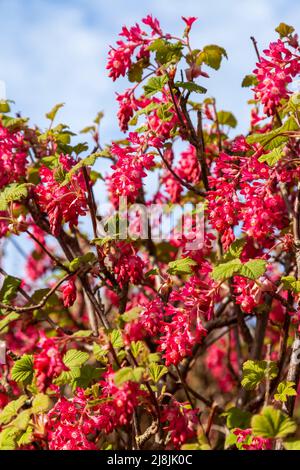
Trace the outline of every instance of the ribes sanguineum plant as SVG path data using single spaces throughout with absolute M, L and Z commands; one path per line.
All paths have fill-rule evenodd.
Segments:
M 228 53 L 219 45 L 192 44 L 191 31 L 197 25 L 195 17 L 182 18 L 182 37 L 164 31 L 157 19 L 149 15 L 133 26 L 121 28 L 120 38 L 108 51 L 107 70 L 113 81 L 126 76 L 131 86 L 115 95 L 119 107 L 117 116 L 122 138 L 103 147 L 98 135 L 102 112 L 83 132 L 91 132 L 92 147 L 76 138 L 67 125 L 56 123 L 59 104 L 48 113 L 48 129 L 33 128 L 28 119 L 11 114 L 9 102 L 0 101 L 0 235 L 5 256 L 6 245 L 12 242 L 25 257 L 17 278 L 0 268 L 2 286 L 0 292 L 1 377 L 0 384 L 0 449 L 57 450 L 154 449 L 236 449 L 241 450 L 298 449 L 296 413 L 300 370 L 299 301 L 300 287 L 300 93 L 296 90 L 300 72 L 300 48 L 294 28 L 282 23 L 275 29 L 280 36 L 265 49 L 252 38 L 258 60 L 241 84 L 251 88 L 249 133 L 233 134 L 238 122 L 230 111 L 219 109 L 217 100 L 209 95 L 209 76 L 217 72 Z M 98 172 L 104 159 L 112 164 L 108 174 Z M 107 204 L 99 203 L 103 182 L 107 188 Z M 163 217 L 177 210 L 167 231 Z

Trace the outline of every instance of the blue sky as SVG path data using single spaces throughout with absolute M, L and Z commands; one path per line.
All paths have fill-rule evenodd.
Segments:
M 5 81 L 7 98 L 15 100 L 15 111 L 21 111 L 23 116 L 30 116 L 33 123 L 43 126 L 45 122 L 44 114 L 56 103 L 65 102 L 65 107 L 60 113 L 60 121 L 69 124 L 75 132 L 89 124 L 100 109 L 106 114 L 102 127 L 102 144 L 120 136 L 115 115 L 117 108 L 113 93 L 126 87 L 126 79 L 114 84 L 107 76 L 105 66 L 109 43 L 113 45 L 123 24 L 130 25 L 149 13 L 158 17 L 164 30 L 180 35 L 184 27 L 181 16 L 198 16 L 192 37 L 192 43 L 195 48 L 214 43 L 226 48 L 229 60 L 224 62 L 219 72 L 210 71 L 211 78 L 204 83 L 208 90 L 208 96 L 216 96 L 218 108 L 233 111 L 239 121 L 239 129 L 247 129 L 249 91 L 240 87 L 241 79 L 255 67 L 256 56 L 249 38 L 254 34 L 261 50 L 275 37 L 274 28 L 282 21 L 297 27 L 300 23 L 300 0 L 161 0 L 19 0 L 0 0 L 0 80 Z M 8 270 L 17 274 L 22 261 L 19 254 L 8 244 L 7 263 Z

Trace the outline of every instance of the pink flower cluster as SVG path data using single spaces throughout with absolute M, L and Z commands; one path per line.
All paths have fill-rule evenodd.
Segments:
M 23 133 L 19 132 L 14 132 L 3 126 L 0 121 L 0 188 L 1 188 L 10 183 L 19 181 L 23 177 L 25 176 L 27 161 L 28 147 L 25 141 Z
M 45 166 L 40 167 L 41 183 L 35 189 L 38 203 L 42 210 L 47 213 L 49 220 L 51 231 L 53 235 L 58 236 L 60 232 L 62 223 L 65 222 L 73 226 L 77 225 L 79 216 L 85 215 L 87 207 L 86 203 L 84 182 L 82 174 L 78 174 L 72 175 L 70 182 L 68 184 L 62 185 L 60 181 L 61 176 L 61 172 L 68 172 L 75 164 L 74 159 L 67 155 L 61 155 L 59 161 L 60 166 L 53 170 Z
M 57 377 L 64 371 L 68 369 L 63 362 L 61 353 L 59 350 L 57 345 L 53 339 L 43 336 L 39 342 L 38 346 L 41 350 L 41 352 L 34 354 L 34 369 L 36 374 L 37 380 L 37 386 L 40 391 L 45 391 L 52 383 L 53 379 Z
M 177 365 L 183 358 L 192 354 L 192 349 L 196 344 L 201 342 L 202 338 L 208 333 L 199 319 L 194 320 L 184 309 L 171 306 L 166 307 L 165 315 L 170 317 L 170 321 L 162 323 L 161 331 L 161 335 L 158 341 L 159 345 L 159 350 L 163 352 L 163 356 L 165 360 L 166 365 L 174 364 Z
M 112 166 L 113 172 L 109 179 L 109 188 L 115 205 L 118 207 L 119 197 L 126 196 L 129 202 L 134 202 L 137 197 L 142 186 L 142 178 L 146 176 L 145 170 L 153 168 L 154 162 L 154 155 L 150 153 L 147 153 L 148 146 L 155 146 L 160 145 L 159 139 L 152 137 L 148 139 L 144 136 L 140 136 L 136 133 L 130 133 L 128 139 L 130 144 L 126 147 L 122 147 L 116 144 L 112 145 L 112 154 L 118 158 L 116 164 Z
M 117 48 L 111 47 L 109 53 L 107 67 L 106 67 L 109 71 L 109 75 L 114 81 L 121 76 L 125 76 L 126 73 L 130 68 L 133 62 L 133 56 L 136 52 L 135 60 L 148 60 L 150 53 L 147 46 L 158 36 L 162 36 L 162 32 L 158 20 L 150 15 L 141 20 L 144 24 L 149 26 L 151 30 L 150 37 L 146 32 L 141 29 L 140 25 L 136 24 L 132 28 L 123 27 L 120 36 L 125 39 L 117 41 Z
M 242 444 L 242 448 L 245 450 L 272 450 L 272 439 L 259 437 L 260 436 L 253 436 L 252 434 L 252 430 L 251 428 L 247 429 L 242 429 L 236 428 L 233 432 L 237 437 L 237 442 L 241 444 Z
M 170 405 L 166 405 L 162 413 L 161 420 L 165 424 L 164 429 L 168 432 L 170 437 L 170 441 L 175 449 L 180 449 L 182 445 L 191 439 L 195 439 L 197 430 L 197 426 L 199 422 L 198 417 L 199 409 L 191 409 L 190 405 L 177 402 L 174 399 Z
M 290 93 L 287 87 L 300 72 L 300 66 L 299 55 L 296 54 L 297 51 L 288 49 L 285 43 L 280 38 L 277 41 L 270 44 L 269 49 L 263 50 L 266 57 L 261 57 L 254 72 L 257 78 L 258 82 L 254 89 L 256 99 L 262 103 L 264 107 L 264 113 L 269 116 L 274 115 L 282 99 L 287 99 Z

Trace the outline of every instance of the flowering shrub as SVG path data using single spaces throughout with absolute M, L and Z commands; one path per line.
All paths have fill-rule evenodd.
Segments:
M 279 39 L 262 52 L 252 37 L 258 59 L 252 75 L 246 75 L 241 85 L 252 87 L 249 133 L 232 135 L 238 121 L 230 111 L 219 109 L 217 101 L 209 96 L 209 78 L 228 56 L 220 45 L 191 44 L 190 33 L 197 18 L 183 18 L 182 38 L 163 31 L 158 20 L 149 15 L 133 27 L 123 27 L 115 47 L 109 48 L 107 70 L 113 80 L 126 75 L 132 86 L 116 96 L 119 107 L 117 119 L 124 138 L 102 148 L 99 142 L 100 112 L 92 125 L 82 131 L 91 132 L 95 148 L 89 152 L 87 143 L 79 141 L 65 124 L 55 124 L 60 105 L 56 105 L 46 116 L 51 124 L 44 130 L 31 126 L 27 119 L 12 116 L 8 102 L 0 101 L 0 236 L 26 251 L 22 278 L 14 277 L 1 268 L 0 312 L 0 336 L 6 348 L 0 364 L 0 449 L 57 450 L 152 449 L 230 449 L 245 450 L 300 449 L 297 433 L 297 394 L 300 371 L 299 303 L 300 285 L 300 95 L 295 86 L 300 73 L 300 49 L 294 28 L 283 23 L 278 26 Z M 167 238 L 158 236 L 162 216 L 186 205 L 191 209 L 174 220 Z M 104 158 L 111 160 L 111 173 L 102 175 L 92 167 Z M 106 180 L 109 205 L 99 204 L 99 180 Z M 160 215 L 148 218 L 153 205 Z M 150 174 L 157 186 L 146 182 Z

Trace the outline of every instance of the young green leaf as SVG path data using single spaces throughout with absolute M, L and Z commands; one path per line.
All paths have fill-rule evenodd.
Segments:
M 243 378 L 241 383 L 244 388 L 248 390 L 256 389 L 261 382 L 267 378 L 272 379 L 276 377 L 278 373 L 278 369 L 275 362 L 270 361 L 270 362 L 264 360 L 260 361 L 248 360 L 243 365 Z
M 167 75 L 161 75 L 163 76 L 158 76 L 152 77 L 148 80 L 147 84 L 144 87 L 145 97 L 149 97 L 161 91 L 168 81 L 168 79 Z
M 66 352 L 66 353 L 63 358 L 63 361 L 66 366 L 70 369 L 77 367 L 79 367 L 85 363 L 89 358 L 89 354 L 86 352 L 80 351 L 75 349 L 71 349 Z
M 193 82 L 175 82 L 175 86 L 182 89 L 187 90 L 190 92 L 194 92 L 202 94 L 207 92 L 207 89 Z
M 243 80 L 242 83 L 242 87 L 245 87 L 256 86 L 258 82 L 256 76 L 254 75 L 246 75 Z
M 260 157 L 258 158 L 259 162 L 265 162 L 270 166 L 274 166 L 283 156 L 283 146 L 282 146 L 274 148 L 270 153 L 264 154 Z
M 0 424 L 3 425 L 8 424 L 16 415 L 20 409 L 24 405 L 28 398 L 26 395 L 22 395 L 17 399 L 8 403 L 3 409 L 0 413 Z
M 51 406 L 51 401 L 47 394 L 39 393 L 34 397 L 32 404 L 32 413 L 36 414 L 43 413 L 47 411 L 48 411 Z
M 231 112 L 227 111 L 220 111 L 217 113 L 219 125 L 220 124 L 223 125 L 227 125 L 232 128 L 235 128 L 237 125 L 237 121 L 235 117 Z
M 8 275 L 4 277 L 4 279 L 0 292 L 0 301 L 7 304 L 16 297 L 19 288 L 21 283 L 21 279 Z
M 275 27 L 275 31 L 279 33 L 281 39 L 282 38 L 287 37 L 292 34 L 295 30 L 294 27 L 290 26 L 283 22 L 282 21 L 276 29 Z
M 64 103 L 59 103 L 55 105 L 49 112 L 45 114 L 46 118 L 52 121 L 55 119 L 56 115 L 60 108 L 62 108 L 64 105 Z
M 295 382 L 285 381 L 278 384 L 276 395 L 274 393 L 274 397 L 276 401 L 286 402 L 289 395 L 290 396 L 297 396 L 297 392 L 294 387 L 295 387 Z
M 222 263 L 214 267 L 212 272 L 212 276 L 214 280 L 218 281 L 225 280 L 231 277 L 235 274 L 238 274 L 241 268 L 242 264 L 240 260 L 238 259 L 233 259 L 225 263 Z
M 22 382 L 26 384 L 30 383 L 32 380 L 34 372 L 33 365 L 33 356 L 31 355 L 26 354 L 16 361 L 11 371 L 11 375 L 13 380 L 17 382 Z
M 168 370 L 166 366 L 157 364 L 158 363 L 152 362 L 149 366 L 148 371 L 149 369 L 149 375 L 151 379 L 152 379 L 154 383 L 157 383 L 164 375 L 168 373 Z
M 262 410 L 261 414 L 254 415 L 251 421 L 251 425 L 254 436 L 259 436 L 265 438 L 284 438 L 290 434 L 294 433 L 296 431 L 297 427 L 296 423 L 290 418 L 278 409 L 275 409 L 271 406 L 267 406 Z
M 179 275 L 192 274 L 193 270 L 192 269 L 193 266 L 197 266 L 197 262 L 191 258 L 187 257 L 188 258 L 182 258 L 168 263 L 168 268 L 167 272 L 172 275 Z

